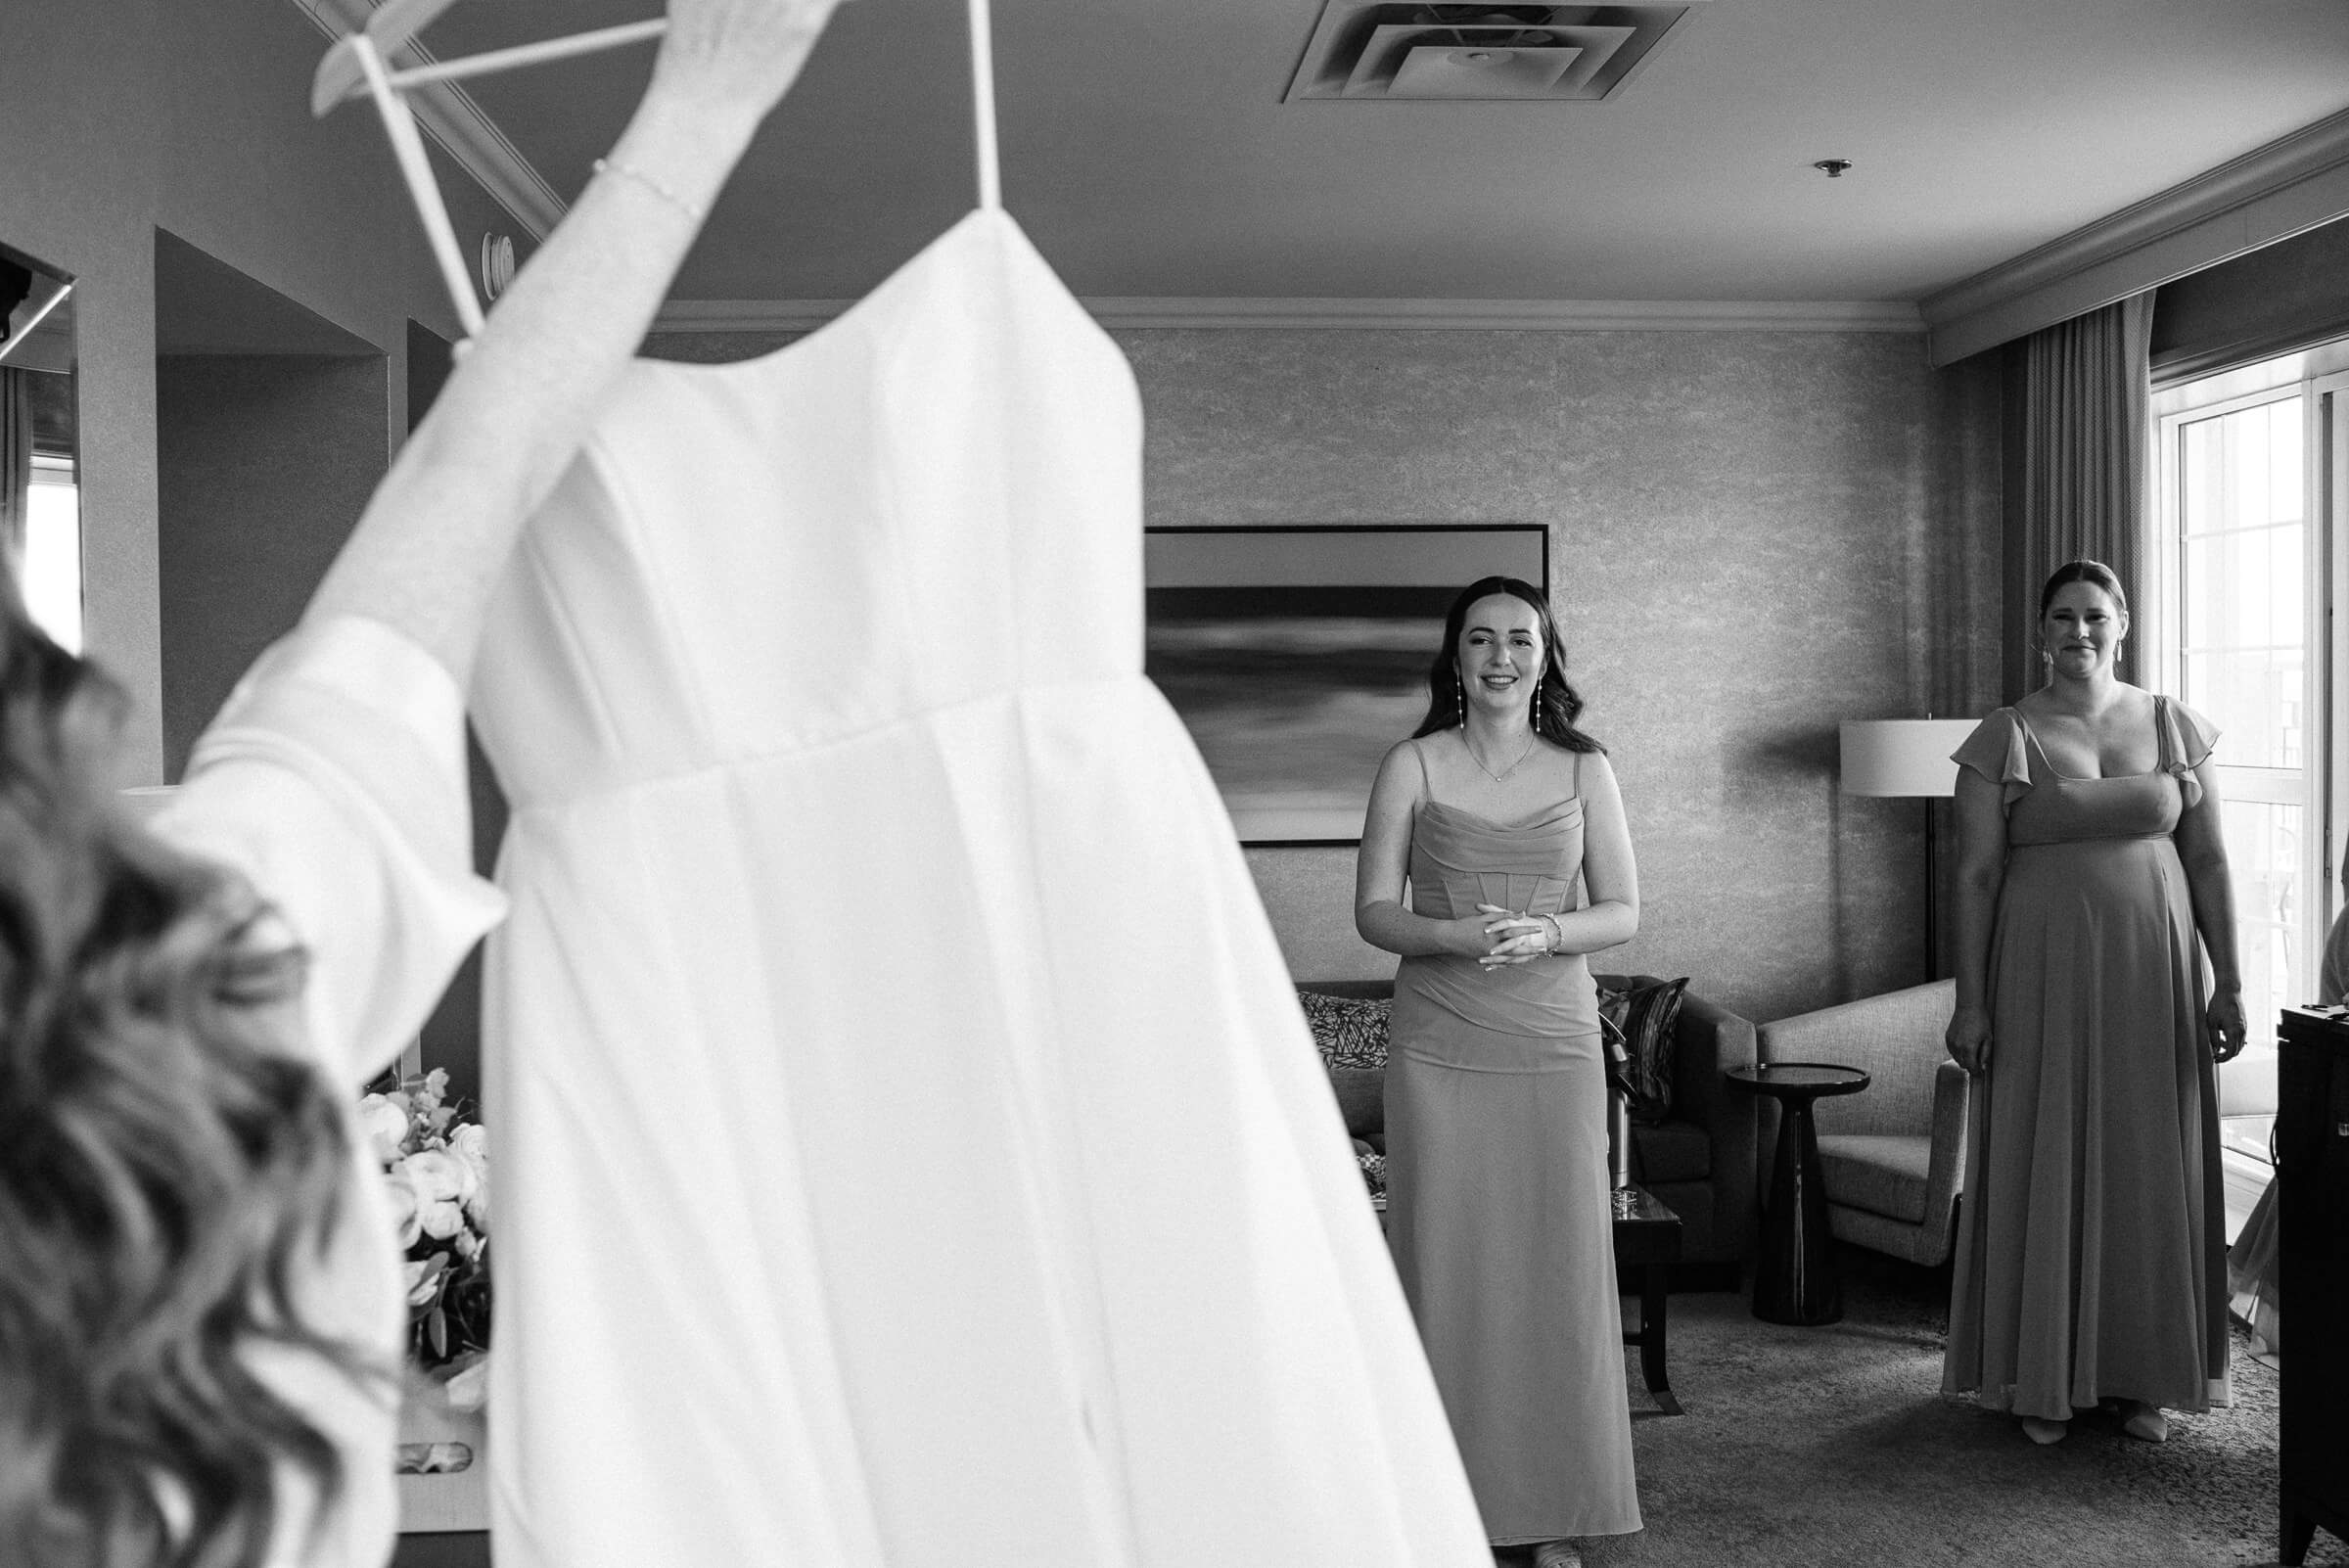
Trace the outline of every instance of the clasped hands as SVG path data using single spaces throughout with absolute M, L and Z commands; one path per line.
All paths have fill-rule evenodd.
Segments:
M 1479 902 L 1477 916 L 1464 918 L 1456 924 L 1475 929 L 1470 940 L 1485 943 L 1483 949 L 1473 953 L 1481 967 L 1489 969 L 1528 962 L 1557 952 L 1564 936 L 1553 917 L 1540 916 L 1495 904 Z
M 1949 1054 L 1966 1073 L 1978 1075 L 1986 1070 L 1991 1061 L 1993 1040 L 1987 1011 L 1979 1007 L 1959 1007 L 1955 1011 L 1944 1038 Z M 2221 992 L 2210 999 L 2205 1012 L 2205 1041 L 2215 1061 L 2222 1063 L 2232 1060 L 2243 1050 L 2246 1040 L 2246 1021 L 2238 992 Z

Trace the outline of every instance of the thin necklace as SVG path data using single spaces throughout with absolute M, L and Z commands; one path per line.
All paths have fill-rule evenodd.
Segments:
M 1496 774 L 1481 759 L 1470 742 L 1463 723 L 1462 730 L 1463 745 L 1482 771 L 1496 783 L 1500 783 L 1521 764 L 1533 750 L 1538 737 L 1530 734 L 1526 745 L 1517 758 L 1506 767 Z

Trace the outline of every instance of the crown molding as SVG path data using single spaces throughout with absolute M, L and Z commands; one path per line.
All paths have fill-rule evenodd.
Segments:
M 1504 300 L 1426 299 L 1086 297 L 1081 301 L 1103 327 L 1126 329 L 1634 331 L 1773 331 L 1922 333 L 1926 325 L 1913 304 L 1901 301 L 1718 301 Z M 853 300 L 672 300 L 659 312 L 653 331 L 668 333 L 794 333 L 814 330 L 844 312 Z
M 435 82 L 407 93 L 420 127 L 535 240 L 543 241 L 567 211 L 567 204 L 462 87 L 453 82 Z M 374 8 L 369 0 L 291 0 L 325 35 L 334 40 L 364 26 Z M 428 64 L 435 58 L 412 40 L 393 52 L 392 59 L 402 66 Z
M 1922 299 L 1918 307 L 1930 331 L 1932 360 L 1944 364 L 2349 214 L 2349 111 L 2342 111 Z

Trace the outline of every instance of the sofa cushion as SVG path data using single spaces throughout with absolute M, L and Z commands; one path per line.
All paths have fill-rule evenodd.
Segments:
M 1708 1180 L 1712 1168 L 1712 1149 L 1707 1130 L 1693 1122 L 1668 1121 L 1649 1125 L 1635 1125 L 1632 1130 L 1634 1156 L 1631 1168 L 1633 1179 L 1651 1188 L 1661 1183 Z
M 1365 1070 L 1383 1068 L 1387 1055 L 1388 1028 L 1391 1000 L 1338 997 L 1300 989 L 1299 1000 L 1316 1044 L 1328 1068 Z
M 1677 1040 L 1675 1030 L 1688 977 L 1624 988 L 1604 987 L 1597 993 L 1602 1018 L 1614 1025 L 1629 1056 L 1628 1073 L 1632 1118 L 1635 1123 L 1652 1124 L 1663 1122 L 1671 1112 Z
M 1363 1069 L 1339 1067 L 1330 1069 L 1329 1076 L 1349 1135 L 1357 1139 L 1383 1138 L 1383 1069 Z
M 1927 1176 L 1931 1153 L 1931 1137 L 1927 1134 L 1821 1134 L 1818 1137 L 1824 1192 L 1830 1202 L 1915 1225 L 1924 1222 Z

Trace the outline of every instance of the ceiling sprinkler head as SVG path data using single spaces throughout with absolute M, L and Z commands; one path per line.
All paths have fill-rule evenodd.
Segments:
M 1825 173 L 1830 179 L 1837 178 L 1854 165 L 1850 161 L 1841 159 L 1827 159 L 1813 162 L 1812 166 Z

